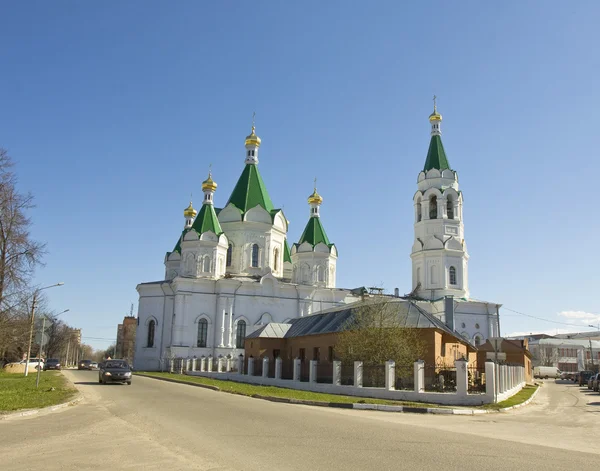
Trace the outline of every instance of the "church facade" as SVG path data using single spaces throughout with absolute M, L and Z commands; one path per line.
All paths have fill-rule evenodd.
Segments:
M 235 356 L 243 352 L 245 336 L 271 322 L 280 323 L 360 300 L 364 291 L 336 288 L 337 249 L 325 233 L 319 211 L 323 200 L 315 188 L 308 200 L 310 211 L 308 221 L 298 241 L 290 246 L 288 239 L 288 222 L 282 210 L 274 207 L 258 168 L 260 141 L 253 125 L 251 134 L 246 137 L 244 169 L 223 209 L 214 208 L 214 197 L 217 186 L 210 173 L 202 185 L 204 200 L 199 213 L 190 204 L 184 211 L 184 228 L 173 250 L 165 255 L 165 280 L 139 284 L 138 325 L 136 340 L 135 367 L 141 370 L 160 370 L 170 357 Z M 441 117 L 434 104 L 434 112 L 430 115 L 431 139 L 424 169 L 419 173 L 414 198 L 414 241 L 411 254 L 413 289 L 407 299 L 440 319 L 474 345 L 478 345 L 490 337 L 499 336 L 499 304 L 470 299 L 468 283 L 468 254 L 464 236 L 463 213 L 463 196 L 459 189 L 457 172 L 451 169 L 441 139 Z

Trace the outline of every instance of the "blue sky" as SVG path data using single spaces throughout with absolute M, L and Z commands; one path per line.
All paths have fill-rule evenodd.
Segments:
M 209 163 L 218 186 L 215 205 L 223 206 L 243 168 L 244 142 L 255 110 L 258 135 L 262 138 L 260 169 L 275 206 L 283 206 L 290 223 L 289 240 L 297 241 L 310 213 L 306 202 L 315 176 L 324 201 L 320 215 L 330 238 L 339 247 L 338 286 L 382 285 L 389 291 L 410 292 L 413 231 L 412 198 L 428 147 L 433 93 L 439 97 L 444 145 L 452 167 L 458 171 L 464 198 L 465 235 L 468 246 L 471 296 L 504 304 L 501 326 L 504 333 L 566 330 L 600 320 L 597 286 L 597 180 L 600 169 L 594 117 L 600 102 L 596 84 L 600 63 L 596 50 L 598 2 L 413 2 L 257 2 L 141 1 L 91 3 L 74 1 L 2 4 L 0 38 L 0 143 L 17 163 L 21 189 L 36 195 L 32 234 L 49 245 L 45 268 L 37 271 L 36 280 L 41 285 L 64 281 L 66 285 L 46 292 L 55 311 L 70 310 L 63 318 L 83 330 L 84 341 L 102 348 L 116 335 L 116 326 L 137 300 L 136 284 L 163 278 L 163 254 L 173 248 L 184 222 L 182 213 L 192 192 L 198 207 Z M 547 322 L 516 314 L 509 309 L 555 322 Z

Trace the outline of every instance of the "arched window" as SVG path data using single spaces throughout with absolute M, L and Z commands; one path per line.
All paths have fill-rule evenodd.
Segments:
M 477 334 L 474 338 L 475 347 L 476 345 L 478 348 L 481 344 L 481 340 L 482 340 L 480 336 L 478 335 Z
M 237 322 L 236 337 L 236 348 L 244 348 L 244 345 L 246 333 L 246 322 L 242 320 L 241 320 Z
M 197 347 L 202 347 L 202 348 L 207 346 L 208 323 L 206 319 L 200 319 L 198 323 L 198 328 Z
M 447 201 L 447 215 L 448 219 L 454 219 L 454 207 L 453 202 L 450 196 L 448 196 Z
M 420 283 L 421 281 L 421 269 L 419 266 L 417 269 L 417 283 Z
M 320 282 L 324 282 L 325 280 L 325 269 L 323 266 L 319 266 L 318 269 L 318 281 Z
M 210 257 L 206 256 L 205 256 L 203 260 L 203 272 L 210 272 Z
M 275 247 L 273 255 L 274 261 L 273 263 L 274 267 L 274 271 L 278 271 L 279 261 L 279 250 L 276 248 Z
M 148 325 L 147 345 L 148 349 L 154 347 L 155 325 L 155 321 L 151 320 Z
M 430 268 L 430 283 L 434 285 L 438 283 L 437 268 L 437 266 L 436 265 L 432 265 Z
M 226 261 L 226 266 L 229 267 L 231 266 L 232 262 L 232 257 L 233 245 L 231 244 L 230 243 L 227 250 Z
M 258 267 L 259 265 L 259 247 L 257 244 L 253 244 L 252 249 L 251 267 Z
M 419 198 L 417 202 L 417 222 L 420 222 L 422 219 L 421 199 Z
M 452 285 L 456 285 L 456 268 L 453 266 L 452 265 L 449 269 L 449 284 Z
M 434 194 L 430 197 L 429 218 L 432 219 L 437 219 L 437 198 Z

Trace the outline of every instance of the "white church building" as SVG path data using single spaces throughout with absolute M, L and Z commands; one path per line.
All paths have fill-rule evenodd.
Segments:
M 258 169 L 260 140 L 253 127 L 245 142 L 245 167 L 225 206 L 221 209 L 214 208 L 214 197 L 217 186 L 210 173 L 202 185 L 204 200 L 198 213 L 191 204 L 184 210 L 185 226 L 173 250 L 165 255 L 165 280 L 139 284 L 138 325 L 136 336 L 134 365 L 139 370 L 155 370 L 163 368 L 166 358 L 238 355 L 243 352 L 245 336 L 269 322 L 283 323 L 293 318 L 310 315 L 326 309 L 360 300 L 364 291 L 336 288 L 337 249 L 327 236 L 320 218 L 320 207 L 323 201 L 316 189 L 309 197 L 310 215 L 300 239 L 290 247 L 288 240 L 288 222 L 282 210 L 274 207 Z M 441 117 L 435 106 L 431 117 L 431 140 L 424 169 L 418 175 L 418 190 L 413 199 L 415 211 L 414 229 L 415 238 L 411 253 L 413 290 L 405 299 L 434 314 L 475 345 L 499 333 L 499 304 L 470 300 L 468 286 L 468 259 L 462 215 L 463 199 L 458 187 L 458 175 L 449 165 L 441 140 Z

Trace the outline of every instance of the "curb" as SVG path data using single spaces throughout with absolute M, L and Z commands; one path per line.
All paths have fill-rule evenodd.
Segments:
M 168 378 L 160 377 L 138 373 L 134 372 L 134 376 L 138 376 L 143 377 L 169 382 L 188 385 L 199 387 L 215 391 L 221 391 L 220 387 L 215 386 L 202 384 L 198 383 L 194 383 L 182 380 Z
M 8 413 L 0 414 L 0 421 L 14 418 L 30 416 L 46 412 L 53 412 L 65 408 L 69 406 L 75 405 L 81 401 L 84 397 L 82 393 L 78 393 L 75 398 L 71 399 L 68 401 L 55 405 L 37 409 L 29 409 L 18 411 Z
M 427 414 L 452 415 L 474 415 L 498 413 L 518 408 L 527 405 L 532 401 L 541 388 L 539 387 L 529 399 L 520 404 L 506 408 L 496 410 L 474 409 L 427 408 L 423 407 L 387 405 L 381 404 L 351 403 L 346 403 L 304 400 L 298 399 L 277 397 L 254 394 L 248 397 L 264 400 L 272 402 L 305 405 L 323 407 L 328 407 L 361 410 L 372 410 L 386 412 Z M 200 387 L 216 391 L 221 391 L 221 389 L 215 386 L 207 385 L 180 380 L 154 376 L 137 373 L 134 375 L 170 382 Z

